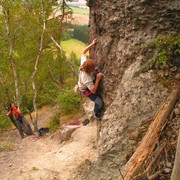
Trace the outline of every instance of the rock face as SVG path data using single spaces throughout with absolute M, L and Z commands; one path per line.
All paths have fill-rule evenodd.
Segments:
M 167 34 L 178 35 L 180 29 L 180 25 L 177 21 L 177 17 L 180 12 L 180 3 L 177 1 L 166 0 L 162 1 L 158 0 L 136 0 L 132 1 L 128 0 L 114 0 L 110 1 L 98 0 L 90 0 L 86 2 L 90 8 L 90 39 L 97 38 L 97 44 L 95 48 L 91 53 L 92 57 L 97 61 L 99 68 L 104 74 L 101 86 L 101 91 L 105 106 L 104 115 L 101 124 L 100 135 L 98 140 L 100 157 L 98 161 L 91 166 L 90 170 L 86 175 L 86 179 L 96 180 L 99 179 L 116 179 L 120 174 L 118 167 L 120 168 L 125 164 L 137 147 L 138 144 L 144 135 L 153 117 L 168 95 L 168 88 L 164 87 L 158 80 L 153 71 L 147 71 L 142 74 L 142 66 L 146 64 L 144 55 L 141 48 L 142 46 L 151 41 L 159 35 L 165 35 Z

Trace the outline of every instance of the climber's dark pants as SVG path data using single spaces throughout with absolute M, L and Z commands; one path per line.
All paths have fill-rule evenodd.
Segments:
M 96 94 L 91 94 L 87 97 L 92 101 L 95 102 L 94 111 L 95 114 L 101 113 L 99 112 L 101 111 L 103 106 L 103 102 L 101 98 Z
M 20 135 L 23 140 L 24 137 L 24 132 L 23 134 L 22 124 L 25 124 L 30 132 L 32 132 L 32 130 L 29 123 L 28 122 L 24 117 L 24 116 L 20 117 L 19 118 L 15 120 L 15 125 L 16 123 L 17 128 L 19 131 Z

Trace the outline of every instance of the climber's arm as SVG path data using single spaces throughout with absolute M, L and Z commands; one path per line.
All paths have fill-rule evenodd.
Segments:
M 86 54 L 95 43 L 96 45 L 96 39 L 94 39 L 91 44 L 90 44 L 83 50 L 82 54 Z
M 94 88 L 90 90 L 92 94 L 95 94 L 97 90 L 99 84 L 99 80 L 100 81 L 102 77 L 102 73 L 98 73 L 96 76 L 95 85 L 94 83 Z
M 9 116 L 11 113 L 11 111 L 10 111 L 5 115 Z

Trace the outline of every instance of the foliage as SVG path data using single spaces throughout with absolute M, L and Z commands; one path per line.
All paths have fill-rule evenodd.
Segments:
M 80 56 L 82 52 L 79 54 L 77 55 L 79 56 L 76 55 L 74 51 L 72 53 L 71 51 L 70 57 L 71 58 L 69 58 L 72 63 L 72 64 L 74 67 L 77 73 L 79 71 L 80 61 Z M 83 46 L 81 50 L 84 48 Z M 79 50 L 80 52 L 80 49 Z M 88 53 L 87 52 L 87 54 L 88 54 Z
M 88 37 L 89 31 L 89 29 L 87 25 L 75 25 L 74 27 L 73 36 L 74 38 L 79 40 L 87 44 L 88 43 L 88 39 L 89 35 Z
M 60 119 L 60 113 L 57 113 L 51 118 L 50 119 L 48 122 L 48 125 L 47 125 L 50 131 L 50 132 L 54 132 L 55 131 L 59 128 L 61 124 Z
M 63 31 L 62 38 L 63 41 L 71 39 L 71 38 L 76 39 L 85 43 L 86 44 L 88 43 L 88 39 L 89 35 L 88 36 L 89 32 L 89 29 L 87 25 L 68 25 L 66 30 Z
M 149 48 L 154 50 L 154 53 L 157 52 L 157 56 L 152 59 L 153 62 L 154 60 L 154 65 L 157 69 L 160 65 L 164 65 L 172 63 L 173 64 L 175 58 L 177 58 L 180 54 L 180 37 L 178 36 L 166 35 L 168 36 L 160 36 L 148 44 L 144 49 L 149 49 Z
M 58 96 L 59 107 L 65 111 L 66 112 L 71 112 L 79 109 L 80 107 L 80 96 L 76 94 L 73 90 L 74 89 L 70 89 L 66 88 L 67 89 L 63 89 L 63 90 Z
M 0 115 L 0 128 L 5 129 L 9 128 L 9 126 L 10 128 L 12 124 L 8 117 L 7 117 L 4 115 Z
M 61 36 L 62 41 L 68 40 L 72 38 L 73 38 L 73 32 L 70 28 L 69 30 L 64 30 L 62 34 L 62 38 Z

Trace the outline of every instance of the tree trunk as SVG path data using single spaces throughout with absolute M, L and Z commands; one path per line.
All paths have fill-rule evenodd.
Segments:
M 156 115 L 153 122 L 151 124 L 149 128 L 147 133 L 143 139 L 141 143 L 133 155 L 130 159 L 126 164 L 123 169 L 123 176 L 125 180 L 128 180 L 132 178 L 133 176 L 141 166 L 146 158 L 153 150 L 157 142 L 159 137 L 159 133 L 161 132 L 165 125 L 167 121 L 167 119 L 173 109 L 175 104 L 179 98 L 179 89 L 177 88 L 175 89 L 173 89 L 163 106 L 160 109 Z M 121 179 L 121 178 L 122 177 L 118 178 Z
M 171 180 L 178 180 L 180 177 L 180 128 L 179 130 L 178 143 L 177 144 L 176 153 L 174 165 L 173 170 L 171 176 Z
M 13 57 L 13 41 L 11 35 L 9 20 L 9 10 L 6 10 L 3 6 L 3 11 L 5 23 L 6 27 L 7 35 L 9 42 L 9 55 L 13 71 L 14 77 L 15 86 L 16 96 L 16 103 L 18 107 L 19 105 L 19 97 L 18 82 L 18 78 L 17 74 L 16 65 L 15 61 Z
M 41 3 L 43 15 L 43 28 L 40 40 L 40 45 L 37 57 L 36 58 L 34 69 L 34 71 L 32 75 L 32 87 L 34 92 L 33 103 L 35 115 L 34 121 L 33 123 L 34 127 L 34 131 L 37 131 L 38 129 L 38 123 L 37 125 L 38 119 L 38 115 L 36 102 L 37 96 L 37 92 L 35 84 L 35 76 L 38 70 L 38 65 L 41 53 L 42 53 L 43 47 L 44 34 L 46 29 L 46 21 L 44 9 L 44 0 L 41 0 Z
M 64 59 L 71 70 L 72 72 L 75 76 L 76 77 L 78 78 L 78 75 L 73 66 L 70 62 L 66 57 L 67 56 L 63 55 L 63 59 Z M 51 39 L 58 48 L 61 52 L 62 50 L 62 48 L 54 38 L 50 35 L 49 35 Z

